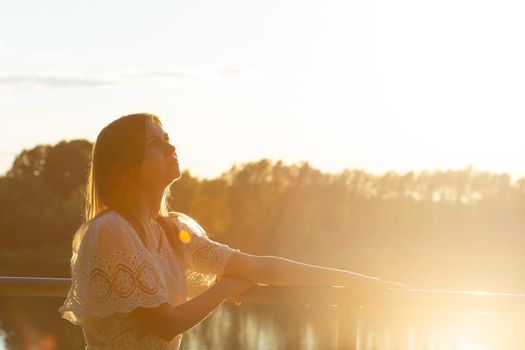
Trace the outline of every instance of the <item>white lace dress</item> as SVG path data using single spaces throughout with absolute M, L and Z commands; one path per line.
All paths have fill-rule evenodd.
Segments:
M 142 328 L 138 320 L 129 313 L 139 307 L 155 307 L 165 303 L 175 306 L 188 301 L 188 291 L 192 284 L 199 281 L 207 287 L 212 283 L 217 274 L 222 272 L 233 250 L 228 246 L 208 239 L 204 231 L 196 222 L 186 215 L 178 213 L 170 213 L 169 220 L 188 233 L 190 241 L 183 245 L 184 263 L 174 253 L 165 236 L 160 240 L 158 250 L 146 248 L 133 228 L 124 218 L 114 211 L 108 211 L 93 220 L 81 229 L 87 230 L 80 244 L 77 254 L 73 254 L 71 261 L 72 284 L 67 297 L 59 311 L 64 319 L 82 327 L 86 343 L 85 350 L 114 349 L 126 349 L 171 350 L 179 348 L 182 335 L 178 335 L 169 342 Z

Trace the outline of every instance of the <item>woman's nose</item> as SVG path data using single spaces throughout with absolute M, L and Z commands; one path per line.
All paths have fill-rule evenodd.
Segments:
M 175 153 L 176 149 L 174 146 L 168 143 L 166 143 L 165 146 L 165 151 L 167 154 L 171 154 Z

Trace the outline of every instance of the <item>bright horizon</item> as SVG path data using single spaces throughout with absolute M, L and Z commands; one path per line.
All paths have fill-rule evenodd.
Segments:
M 515 178 L 525 176 L 525 140 L 520 133 L 524 114 L 525 49 L 523 45 L 525 5 L 517 1 L 486 3 L 465 0 L 430 3 L 380 0 L 372 2 L 321 1 L 299 1 L 252 3 L 242 1 L 181 3 L 161 2 L 135 3 L 125 2 L 74 4 L 64 1 L 36 2 L 12 3 L 0 13 L 0 175 L 9 169 L 16 154 L 38 145 L 80 138 L 93 141 L 102 127 L 121 115 L 143 111 L 158 114 L 175 143 L 184 169 L 199 177 L 215 177 L 235 164 L 267 158 L 292 163 L 304 161 L 328 173 L 357 168 L 378 174 L 390 170 L 400 172 L 473 167 L 478 171 L 507 172 Z

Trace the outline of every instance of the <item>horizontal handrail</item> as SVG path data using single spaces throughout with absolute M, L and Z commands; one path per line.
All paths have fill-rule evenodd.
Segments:
M 257 285 L 252 288 L 245 293 L 229 300 L 247 303 L 263 303 L 296 304 L 345 305 L 348 301 L 348 294 L 343 287 L 303 287 L 289 286 L 283 287 L 279 286 Z M 66 297 L 70 287 L 71 282 L 71 278 L 29 277 L 0 276 L 0 296 L 23 296 L 46 297 Z
M 513 293 L 445 290 L 427 289 L 390 289 L 376 296 L 375 300 L 371 298 L 366 301 L 361 303 L 364 306 L 377 306 L 386 307 L 409 308 L 444 309 L 450 310 L 479 312 L 491 312 L 504 313 L 525 314 L 525 294 Z
M 241 295 L 229 299 L 246 303 L 308 304 L 331 305 L 349 305 L 398 307 L 441 308 L 484 312 L 525 313 L 525 294 L 469 291 L 439 290 L 410 288 L 406 289 L 388 289 L 357 300 L 351 294 L 346 288 L 337 286 L 327 287 L 274 286 L 264 285 L 257 285 Z M 65 297 L 70 287 L 71 279 L 67 278 L 0 276 L 0 295 L 5 296 Z

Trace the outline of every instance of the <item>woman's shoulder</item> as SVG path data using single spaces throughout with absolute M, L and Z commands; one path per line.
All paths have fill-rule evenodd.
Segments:
M 127 223 L 123 216 L 118 213 L 114 210 L 106 210 L 101 212 L 91 219 L 85 223 L 91 227 L 98 227 L 119 226 L 125 226 Z
M 167 216 L 167 220 L 168 219 L 172 221 L 179 221 L 183 222 L 185 221 L 190 222 L 188 221 L 194 220 L 189 216 L 181 212 L 171 211 L 169 211 Z
M 120 214 L 113 210 L 107 210 L 98 214 L 93 218 L 85 223 L 84 229 L 90 237 L 97 240 L 102 239 L 115 239 L 122 240 L 129 239 L 135 236 L 134 229 Z
M 167 218 L 176 225 L 177 225 L 180 230 L 186 230 L 192 233 L 201 235 L 205 235 L 205 231 L 197 222 L 197 221 L 192 218 L 188 215 L 180 212 L 170 211 Z
M 116 212 L 112 210 L 107 210 L 98 214 L 93 218 L 83 223 L 77 230 L 73 239 L 73 253 L 89 250 L 87 251 L 106 249 L 108 251 L 116 247 L 125 248 L 132 251 L 137 246 L 136 235 L 130 224 L 121 216 Z

